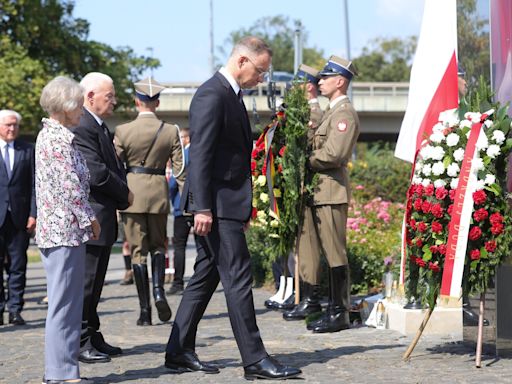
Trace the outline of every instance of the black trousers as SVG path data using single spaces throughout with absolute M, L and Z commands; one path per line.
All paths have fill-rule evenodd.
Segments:
M 0 228 L 0 313 L 4 312 L 5 306 L 7 306 L 9 312 L 13 313 L 22 311 L 24 304 L 24 295 L 26 284 L 27 255 L 26 253 L 29 243 L 29 235 L 24 228 L 20 230 L 14 227 L 11 217 L 11 214 L 8 210 L 3 224 Z M 8 274 L 8 297 L 7 302 L 4 290 L 3 271 L 6 257 L 10 258 Z
M 267 356 L 256 322 L 252 290 L 252 275 L 250 257 L 243 229 L 243 222 L 215 218 L 211 233 L 206 237 L 197 236 L 197 248 L 198 254 L 194 268 L 194 272 L 183 294 L 182 300 L 178 309 L 166 350 L 169 353 L 191 352 L 195 350 L 197 327 L 211 298 L 220 280 L 223 286 L 231 325 L 242 359 L 243 365 L 248 366 L 262 359 Z
M 86 245 L 85 275 L 84 282 L 84 298 L 82 320 L 82 334 L 81 336 L 82 342 L 87 339 L 93 331 L 98 331 L 100 327 L 100 321 L 97 311 L 97 307 L 100 299 L 108 265 L 112 246 Z
M 174 219 L 173 244 L 174 248 L 174 267 L 175 271 L 174 276 L 173 285 L 183 287 L 184 283 L 183 281 L 185 266 L 186 246 L 191 227 L 193 226 L 193 216 L 175 216 Z

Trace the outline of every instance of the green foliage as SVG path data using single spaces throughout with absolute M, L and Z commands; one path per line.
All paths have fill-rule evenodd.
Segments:
M 295 30 L 301 26 L 300 21 L 296 20 L 293 21 L 294 26 L 290 26 L 290 18 L 281 15 L 270 17 L 263 17 L 255 21 L 252 26 L 231 32 L 229 36 L 225 41 L 223 46 L 218 47 L 218 50 L 223 57 L 227 57 L 233 45 L 243 37 L 251 35 L 260 37 L 272 47 L 273 53 L 272 63 L 274 71 L 294 72 L 294 42 Z M 325 63 L 323 50 L 313 47 L 307 47 L 307 32 L 302 29 L 303 49 L 303 60 L 305 64 L 318 68 L 322 68 Z
M 42 87 L 54 76 L 64 74 L 79 80 L 88 72 L 96 71 L 106 73 L 113 78 L 117 91 L 118 107 L 133 107 L 133 101 L 131 95 L 132 83 L 148 68 L 157 68 L 160 64 L 158 60 L 136 55 L 129 47 L 114 48 L 99 42 L 88 40 L 89 24 L 86 20 L 73 18 L 72 14 L 74 6 L 74 1 L 58 0 L 0 0 L 0 60 L 4 73 L 0 78 L 0 102 L 2 106 L 15 109 L 23 115 L 22 133 L 35 133 L 42 116 L 38 101 Z
M 393 152 L 393 147 L 388 143 L 359 143 L 357 147 L 357 159 L 351 164 L 350 173 L 351 184 L 354 185 L 353 192 L 359 200 L 366 201 L 378 197 L 394 202 L 404 202 L 408 186 L 410 181 L 411 165 L 394 157 Z M 358 185 L 365 187 L 360 190 L 356 189 Z

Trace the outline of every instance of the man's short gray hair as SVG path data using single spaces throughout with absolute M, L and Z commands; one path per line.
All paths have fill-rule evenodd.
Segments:
M 238 41 L 233 48 L 231 55 L 232 57 L 236 54 L 243 55 L 252 54 L 257 56 L 266 53 L 271 57 L 273 53 L 272 50 L 267 43 L 260 38 L 253 36 L 246 36 Z
M 58 76 L 50 81 L 43 89 L 40 99 L 40 106 L 50 115 L 57 113 L 68 112 L 74 110 L 83 105 L 84 89 L 79 83 L 72 79 L 64 76 Z
M 13 116 L 17 119 L 17 123 L 19 124 L 22 118 L 20 114 L 17 112 L 13 110 L 9 110 L 5 109 L 6 110 L 0 110 L 0 121 L 3 121 L 5 117 Z
M 86 94 L 92 91 L 96 92 L 98 87 L 105 83 L 113 84 L 113 81 L 111 77 L 105 74 L 98 72 L 90 72 L 84 76 L 80 83 L 81 86 L 84 87 Z

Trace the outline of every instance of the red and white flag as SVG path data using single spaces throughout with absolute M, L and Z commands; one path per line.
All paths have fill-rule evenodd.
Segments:
M 456 0 L 430 0 L 425 1 L 422 25 L 411 73 L 407 108 L 401 127 L 395 151 L 395 156 L 406 161 L 414 162 L 416 154 L 423 140 L 429 137 L 432 131 L 432 127 L 437 123 L 440 112 L 458 107 L 457 54 L 457 35 Z

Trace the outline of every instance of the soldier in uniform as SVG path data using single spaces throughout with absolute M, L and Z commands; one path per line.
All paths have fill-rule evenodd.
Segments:
M 335 332 L 349 328 L 350 286 L 349 269 L 346 248 L 346 225 L 350 192 L 347 165 L 359 134 L 359 121 L 358 116 L 346 94 L 351 80 L 357 73 L 352 62 L 332 55 L 320 75 L 319 87 L 321 94 L 329 99 L 329 104 L 323 115 L 319 126 L 314 131 L 311 144 L 312 148 L 308 161 L 308 167 L 312 174 L 318 174 L 318 180 L 312 200 L 306 208 L 300 236 L 299 251 L 300 276 L 303 282 L 303 299 L 294 310 L 282 314 L 286 320 L 300 319 L 321 309 L 318 295 L 320 260 L 321 253 L 326 257 L 329 267 L 329 300 L 327 310 L 319 320 L 308 325 L 308 329 L 316 333 Z
M 167 217 L 169 212 L 168 187 L 165 176 L 166 163 L 170 158 L 174 176 L 181 182 L 183 170 L 183 153 L 178 127 L 159 120 L 154 113 L 159 104 L 159 96 L 164 87 L 150 77 L 135 84 L 135 103 L 139 113 L 135 120 L 117 127 L 115 134 L 115 144 L 117 153 L 126 166 L 128 186 L 134 195 L 134 204 L 121 213 L 127 240 L 131 248 L 132 264 L 141 310 L 137 325 L 152 325 L 147 262 L 147 254 L 151 253 L 153 296 L 160 321 L 168 321 L 171 317 L 172 313 L 165 296 L 164 285 Z
M 323 115 L 320 105 L 318 101 L 318 83 L 320 79 L 319 72 L 317 69 L 311 67 L 304 64 L 301 64 L 298 69 L 296 76 L 300 79 L 304 79 L 305 83 L 305 88 L 306 96 L 310 109 L 310 120 L 308 124 L 309 128 L 315 130 L 319 125 Z

